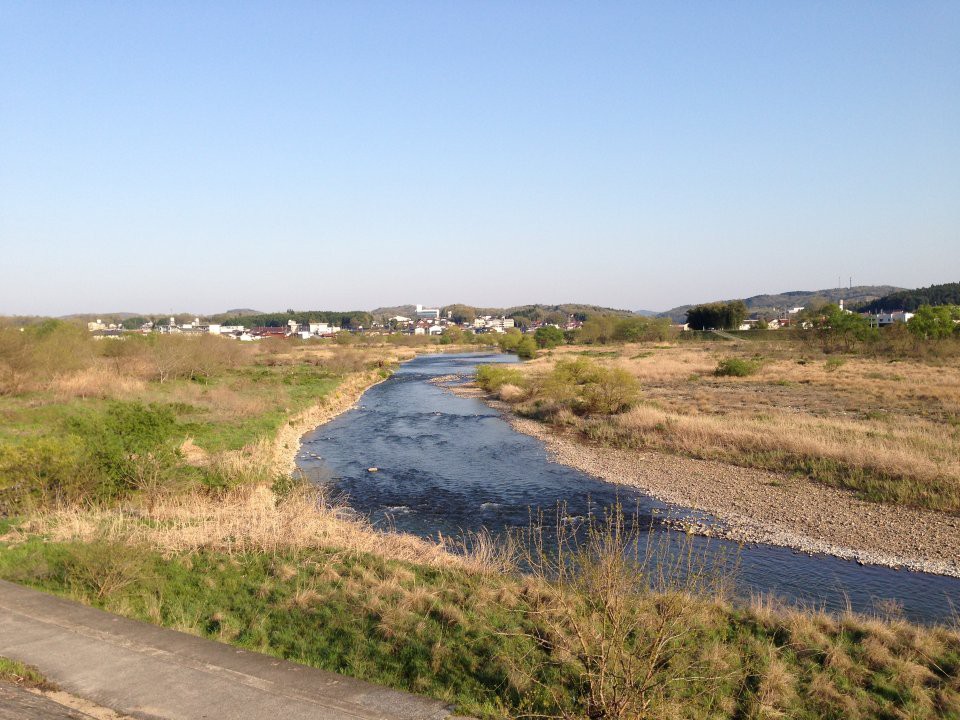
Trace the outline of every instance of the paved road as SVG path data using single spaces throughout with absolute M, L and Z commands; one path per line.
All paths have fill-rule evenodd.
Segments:
M 151 720 L 199 720 L 203 718 L 263 720 L 428 720 L 450 717 L 448 709 L 440 702 L 411 695 L 204 639 L 124 618 L 0 580 L 0 655 L 37 666 L 48 678 L 66 691 L 124 714 Z

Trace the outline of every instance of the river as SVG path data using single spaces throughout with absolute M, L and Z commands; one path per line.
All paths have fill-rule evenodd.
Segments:
M 540 440 L 518 432 L 494 410 L 479 400 L 457 396 L 427 381 L 439 375 L 470 374 L 479 363 L 515 362 L 513 355 L 425 355 L 404 363 L 390 379 L 367 390 L 356 407 L 305 436 L 297 463 L 307 476 L 343 495 L 350 506 L 378 525 L 426 537 L 453 536 L 485 528 L 495 532 L 529 527 L 530 517 L 541 509 L 552 520 L 559 502 L 569 517 L 578 519 L 619 502 L 626 511 L 637 512 L 640 526 L 651 530 L 644 537 L 662 538 L 674 532 L 661 525 L 663 516 L 687 513 L 683 508 L 672 508 L 634 489 L 601 481 L 570 467 L 551 462 Z M 813 556 L 770 545 L 739 546 L 727 541 L 696 537 L 688 539 L 699 553 L 739 558 L 736 576 L 737 593 L 743 598 L 756 593 L 772 594 L 789 602 L 839 611 L 849 604 L 854 610 L 871 612 L 879 600 L 896 600 L 906 618 L 920 622 L 949 621 L 960 607 L 960 579 L 873 566 L 822 555 Z

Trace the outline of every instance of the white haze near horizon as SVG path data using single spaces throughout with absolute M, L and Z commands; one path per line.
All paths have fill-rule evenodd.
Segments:
M 72 4 L 49 1 L 0 6 L 0 314 L 221 312 L 227 309 L 362 309 L 411 303 L 498 306 L 570 302 L 655 311 L 689 303 L 852 284 L 918 287 L 960 278 L 960 2 L 784 4 L 484 3 L 322 4 L 298 0 L 280 4 Z

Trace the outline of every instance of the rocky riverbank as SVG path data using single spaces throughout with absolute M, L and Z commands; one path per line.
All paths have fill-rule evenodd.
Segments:
M 482 398 L 501 411 L 517 430 L 542 440 L 554 462 L 565 464 L 604 480 L 635 487 L 664 502 L 709 514 L 713 519 L 677 520 L 688 532 L 723 537 L 745 543 L 764 543 L 788 547 L 807 553 L 822 553 L 871 564 L 960 577 L 960 517 L 937 512 L 863 502 L 848 493 L 799 477 L 651 451 L 634 451 L 598 446 L 545 424 L 516 416 L 507 404 L 491 399 L 473 384 L 459 385 L 448 382 L 444 386 L 457 394 Z

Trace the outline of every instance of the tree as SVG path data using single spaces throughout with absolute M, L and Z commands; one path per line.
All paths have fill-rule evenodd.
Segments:
M 814 323 L 820 334 L 824 347 L 835 345 L 845 351 L 852 351 L 857 344 L 876 339 L 879 335 L 877 328 L 874 328 L 866 317 L 840 309 L 837 305 L 829 304 L 821 309 L 821 313 Z
M 952 314 L 951 307 L 947 306 L 933 307 L 929 305 L 922 305 L 917 310 L 915 315 L 908 321 L 907 326 L 910 331 L 915 337 L 925 340 L 939 340 L 950 336 L 955 330 Z
M 439 342 L 444 345 L 449 344 L 458 344 L 464 341 L 464 333 L 461 328 L 454 326 L 449 326 L 444 329 Z
M 502 352 L 509 352 L 516 351 L 523 337 L 523 335 L 519 329 L 512 328 L 497 337 L 497 342 Z
M 613 341 L 617 322 L 615 317 L 608 315 L 600 315 L 592 317 L 585 322 L 580 331 L 579 340 L 586 344 L 592 344 L 596 343 L 603 344 Z
M 140 316 L 135 316 L 124 319 L 121 324 L 124 329 L 133 330 L 139 329 L 144 324 L 148 322 L 147 318 Z
M 668 339 L 671 334 L 670 322 L 668 318 L 629 317 L 616 320 L 612 338 L 618 342 L 629 342 L 660 341 Z
M 537 343 L 531 336 L 526 336 L 522 338 L 517 346 L 516 350 L 518 357 L 525 359 L 530 359 L 536 356 L 537 348 Z
M 686 311 L 687 320 L 691 328 L 698 330 L 716 329 L 735 330 L 739 328 L 747 314 L 747 308 L 742 299 L 725 303 L 716 303 L 694 306 Z
M 873 301 L 862 307 L 863 312 L 876 312 L 897 310 L 914 311 L 925 305 L 935 306 L 960 304 L 960 283 L 955 282 L 909 290 L 897 291 Z
M 538 347 L 545 349 L 550 349 L 564 343 L 564 332 L 557 327 L 548 325 L 537 329 L 534 334 L 534 338 Z
M 461 304 L 455 304 L 444 307 L 442 314 L 450 313 L 450 319 L 457 324 L 472 323 L 476 317 L 476 312 L 475 308 Z

